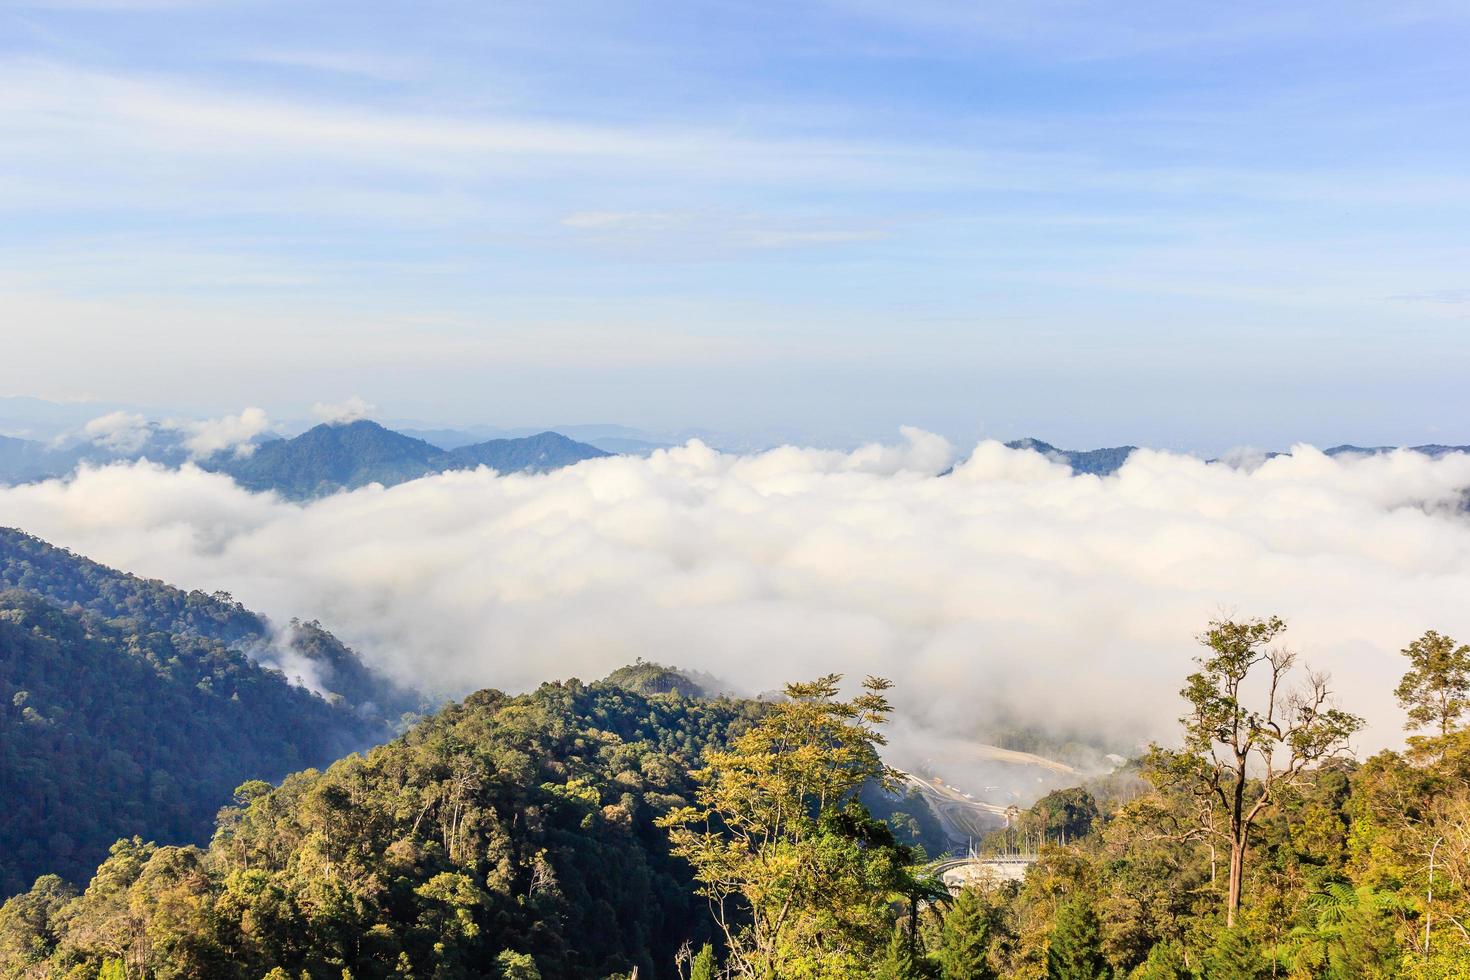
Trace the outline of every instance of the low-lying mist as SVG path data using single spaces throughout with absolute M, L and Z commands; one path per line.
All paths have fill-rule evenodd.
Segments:
M 138 463 L 84 470 L 68 480 L 0 489 L 0 520 L 114 566 L 190 588 L 221 589 L 276 619 L 316 618 L 402 682 L 454 697 L 485 685 L 519 690 L 551 678 L 595 678 L 637 657 L 706 670 L 754 693 L 825 672 L 891 676 L 909 755 L 921 754 L 926 733 L 938 742 L 1019 725 L 1131 745 L 1141 738 L 1171 736 L 1197 634 L 1212 616 L 1281 614 L 1305 663 L 1332 673 L 1342 704 L 1371 721 L 1357 746 L 1370 749 L 1399 741 L 1402 717 L 1390 693 L 1404 668 L 1398 650 L 1428 627 L 1470 640 L 1470 522 L 1463 510 L 1470 457 L 1431 459 L 1409 453 L 1331 459 L 1310 448 L 1245 467 L 1141 450 L 1112 478 L 1079 477 L 1038 455 L 986 442 L 945 476 L 954 450 L 936 436 L 906 430 L 906 444 L 844 453 L 786 448 L 751 456 L 723 455 L 697 443 L 646 458 L 604 458 L 541 476 L 460 472 L 298 504 L 243 491 L 223 476 Z

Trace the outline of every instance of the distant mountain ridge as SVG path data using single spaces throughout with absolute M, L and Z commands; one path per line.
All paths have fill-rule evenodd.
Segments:
M 1116 473 L 1139 447 L 1130 445 L 1081 451 L 1061 449 L 1041 440 L 1029 437 L 1005 443 L 1009 449 L 1034 451 L 1054 461 L 1068 465 L 1074 473 L 1107 476 Z M 1470 446 L 1430 444 L 1407 447 L 1362 447 L 1349 444 L 1344 444 L 1323 450 L 1324 454 L 1330 457 L 1349 455 L 1379 455 L 1395 451 L 1401 448 L 1436 459 L 1452 453 L 1470 453 Z M 1267 459 L 1290 454 L 1281 452 L 1267 452 L 1262 455 Z M 1220 460 L 1206 460 L 1213 463 Z
M 228 475 L 252 492 L 271 491 L 298 500 L 376 483 L 389 486 L 448 471 L 486 466 L 502 473 L 545 472 L 586 460 L 614 454 L 550 431 L 514 438 L 500 438 L 446 449 L 365 419 L 346 423 L 322 423 L 290 439 L 273 438 L 257 444 L 247 456 L 228 451 L 194 462 L 203 469 Z M 191 460 L 180 441 L 162 427 L 154 427 L 142 444 L 125 451 L 90 442 L 62 448 L 31 440 L 0 436 L 0 484 L 13 484 L 65 476 L 84 463 L 96 465 L 144 458 L 173 468 Z
M 245 488 L 255 491 L 272 490 L 292 499 L 304 499 L 345 489 L 349 490 L 375 483 L 391 486 L 436 473 L 485 466 L 502 473 L 545 472 L 611 454 L 550 431 L 522 438 L 495 439 L 445 451 L 424 440 L 405 435 L 366 419 L 345 423 L 323 423 L 291 439 L 275 440 L 260 445 L 249 457 L 211 460 L 200 465 L 231 476 Z
M 587 460 L 614 455 L 645 456 L 672 444 L 636 438 L 641 431 L 613 425 L 568 426 L 578 439 L 559 431 L 498 430 L 507 434 L 484 440 L 493 428 L 396 430 L 366 419 L 319 424 L 291 438 L 259 437 L 248 453 L 222 452 L 208 458 L 192 460 L 203 469 L 228 475 L 252 492 L 274 491 L 289 499 L 302 500 L 376 483 L 387 487 L 443 472 L 486 466 L 502 474 L 546 472 Z M 149 423 L 145 439 L 124 449 L 101 440 L 63 446 L 0 435 L 0 486 L 66 476 L 82 464 L 97 465 L 144 458 L 171 468 L 192 461 L 180 435 L 166 424 Z M 1140 446 L 1128 445 L 1085 450 L 1065 449 L 1031 436 L 1004 443 L 1009 449 L 1034 451 L 1070 467 L 1075 474 L 1106 476 L 1117 472 Z M 1328 456 L 1381 454 L 1404 448 L 1434 458 L 1457 452 L 1470 452 L 1470 446 L 1429 444 L 1406 447 L 1339 445 L 1323 450 Z M 678 437 L 700 437 L 697 431 L 689 430 Z M 756 451 L 730 445 L 729 452 Z M 1266 451 L 1264 459 L 1284 454 Z
M 1055 461 L 1066 463 L 1077 474 L 1109 475 L 1116 472 L 1138 448 L 1132 445 L 1083 451 L 1060 449 L 1043 441 L 1028 437 L 1006 443 L 1007 448 L 1018 450 L 1029 450 L 1037 452 Z

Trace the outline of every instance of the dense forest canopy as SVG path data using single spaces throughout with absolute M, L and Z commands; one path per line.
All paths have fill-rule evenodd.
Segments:
M 545 978 L 605 977 L 639 970 L 642 977 L 673 977 L 674 955 L 683 943 L 712 936 L 704 904 L 689 888 L 687 867 L 673 857 L 655 818 L 693 799 L 691 775 L 703 752 L 744 730 L 763 710 L 757 702 L 640 695 L 620 687 L 570 682 L 514 698 L 487 690 L 451 706 L 391 744 L 289 777 L 277 788 L 256 781 L 240 787 L 237 806 L 222 812 L 212 843 L 204 850 L 121 841 L 80 897 L 50 877 L 0 911 L 0 975 L 93 976 L 115 962 L 130 976 L 257 979 L 280 967 L 288 977 L 416 977 L 495 976 L 495 963 L 528 955 Z
M 791 686 L 777 703 L 639 693 L 607 682 L 550 684 L 518 698 L 487 690 L 449 707 L 392 743 L 281 782 L 243 784 L 205 849 L 120 840 L 83 892 L 48 875 L 0 909 L 0 976 L 90 978 L 586 977 L 919 978 L 1251 978 L 1466 977 L 1470 962 L 1470 732 L 1463 725 L 1470 685 L 1470 649 L 1432 633 L 1406 648 L 1411 667 L 1401 694 L 1417 728 L 1406 752 L 1384 752 L 1361 764 L 1342 751 L 1325 752 L 1275 785 L 1249 776 L 1239 803 L 1258 814 L 1247 830 L 1235 924 L 1228 871 L 1233 795 L 1215 796 L 1214 779 L 1228 775 L 1233 726 L 1259 746 L 1274 739 L 1311 720 L 1217 686 L 1240 672 L 1293 666 L 1260 643 L 1276 621 L 1213 625 L 1204 638 L 1213 643 L 1183 692 L 1217 727 L 1194 739 L 1187 714 L 1181 742 L 1083 786 L 1051 793 L 986 842 L 985 849 L 1014 849 L 1019 836 L 1041 851 L 1021 882 L 977 875 L 963 888 L 941 881 L 910 836 L 866 810 L 860 791 L 892 780 L 880 758 L 886 682 L 870 679 L 868 693 L 844 700 L 836 677 Z M 1343 717 L 1332 714 L 1316 745 L 1336 745 Z
M 225 644 L 271 666 L 278 659 L 307 664 L 327 699 L 343 702 L 360 714 L 396 722 L 401 714 L 421 707 L 419 694 L 401 688 L 370 667 L 317 622 L 292 621 L 282 631 L 223 592 L 184 591 L 154 579 L 147 579 L 110 568 L 13 528 L 0 528 L 0 587 L 34 593 L 64 608 L 76 607 L 125 632 L 156 633 L 196 637 Z
M 106 568 L 14 530 L 0 529 L 0 798 L 0 894 L 13 894 L 47 870 L 83 882 L 116 838 L 135 834 L 174 844 L 203 840 L 234 787 L 247 778 L 275 779 L 391 737 L 403 711 L 418 708 L 418 699 L 381 679 L 317 623 L 293 624 L 282 635 L 227 596 L 184 591 Z M 323 697 L 252 658 L 280 655 L 280 645 L 329 687 Z

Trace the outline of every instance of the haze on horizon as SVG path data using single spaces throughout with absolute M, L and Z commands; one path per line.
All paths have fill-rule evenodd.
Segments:
M 308 417 L 312 404 L 362 395 L 388 418 L 511 426 L 610 421 L 652 429 L 782 427 L 871 438 L 912 423 L 961 441 L 1032 434 L 1075 447 L 1133 443 L 1213 452 L 1238 444 L 1470 442 L 1463 425 L 1470 288 L 1466 246 L 1470 12 L 1458 3 L 1239 5 L 1057 3 L 974 6 L 945 0 L 498 6 L 475 4 L 290 4 L 266 0 L 17 0 L 0 12 L 0 394 L 122 403 L 210 417 L 258 404 L 274 418 Z

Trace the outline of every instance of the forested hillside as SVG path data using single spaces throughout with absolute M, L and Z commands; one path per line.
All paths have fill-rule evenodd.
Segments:
M 292 622 L 280 631 L 225 593 L 187 592 L 164 583 L 118 571 L 13 528 L 0 528 L 0 589 L 18 589 L 37 594 L 63 607 L 77 606 L 126 632 L 178 634 L 202 637 L 235 647 L 271 666 L 279 660 L 299 660 L 307 665 L 328 700 L 344 702 L 360 715 L 396 723 L 402 713 L 421 707 L 417 693 L 403 689 L 365 665 L 358 656 L 316 622 Z
M 278 967 L 289 977 L 399 977 L 532 976 L 508 971 L 532 962 L 545 978 L 596 978 L 638 970 L 640 978 L 672 977 L 674 953 L 687 940 L 709 939 L 714 925 L 654 818 L 693 799 L 691 772 L 706 749 L 723 745 L 762 712 L 758 703 L 643 695 L 615 686 L 568 682 L 516 698 L 486 690 L 448 708 L 391 744 L 286 779 L 277 790 L 258 782 L 241 787 L 238 807 L 224 813 L 208 850 L 121 841 L 79 898 L 49 878 L 0 910 L 0 974 L 93 977 L 110 961 L 124 962 L 129 977 L 259 978 Z
M 1210 623 L 1195 670 L 1184 679 L 1180 738 L 1088 785 L 1051 793 L 984 843 L 987 850 L 1040 850 L 1021 881 L 1004 880 L 971 863 L 964 879 L 942 878 L 899 830 L 923 832 L 922 822 L 895 811 L 879 821 L 861 801 L 898 779 L 880 760 L 890 683 L 873 677 L 846 700 L 839 675 L 788 686 L 783 700 L 756 702 L 644 694 L 605 682 L 550 684 L 520 698 L 484 691 L 424 722 L 393 743 L 281 782 L 242 785 L 206 849 L 119 841 L 83 893 L 50 876 L 0 908 L 0 977 L 282 980 L 355 978 L 611 978 L 903 980 L 1257 980 L 1283 978 L 1458 980 L 1470 974 L 1470 651 L 1433 631 L 1409 644 L 1400 696 L 1412 732 L 1407 749 L 1356 762 L 1347 746 L 1362 722 L 1336 703 L 1324 677 L 1299 670 L 1279 638 L 1285 624 L 1272 619 Z M 619 674 L 638 684 L 667 670 L 641 664 Z
M 417 707 L 417 700 L 373 674 L 346 648 L 315 624 L 296 624 L 274 641 L 268 623 L 225 596 L 185 592 L 106 568 L 17 531 L 0 528 L 0 801 L 0 893 L 13 894 L 45 870 L 84 881 L 115 839 L 134 834 L 172 843 L 207 840 L 215 812 L 244 778 L 276 779 L 299 768 L 328 763 L 348 752 L 392 737 L 402 711 Z M 286 646 L 332 688 L 324 698 L 251 658 L 272 652 L 272 642 Z

